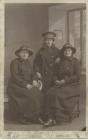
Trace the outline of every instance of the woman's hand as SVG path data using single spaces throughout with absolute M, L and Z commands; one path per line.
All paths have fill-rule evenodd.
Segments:
M 60 58 L 59 56 L 57 59 L 56 57 L 55 63 L 59 63 L 61 59 Z
M 37 72 L 36 71 L 36 75 L 37 75 L 40 80 L 42 77 L 41 73 Z
M 26 88 L 29 90 L 33 87 L 31 84 L 27 84 Z
M 60 83 L 61 85 L 65 83 L 65 80 L 64 79 L 60 81 Z
M 35 80 L 33 80 L 33 86 L 38 87 L 38 82 Z
M 33 86 L 36 87 L 40 90 L 42 90 L 43 84 L 42 86 L 42 81 L 38 80 L 39 81 L 33 80 Z
M 55 83 L 58 87 L 60 85 L 60 81 L 58 80 L 56 80 Z
M 60 86 L 64 84 L 65 82 L 64 78 L 63 80 L 59 80 L 61 81 L 57 80 L 56 79 L 55 84 L 58 86 Z

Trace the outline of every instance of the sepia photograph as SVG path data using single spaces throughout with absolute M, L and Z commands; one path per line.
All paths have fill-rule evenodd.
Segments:
M 5 131 L 86 131 L 86 4 L 82 3 L 5 3 L 5 38 L 4 71 L 4 127 Z

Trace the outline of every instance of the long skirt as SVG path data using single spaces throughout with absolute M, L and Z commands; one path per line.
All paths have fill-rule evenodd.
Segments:
M 79 103 L 80 92 L 81 94 L 80 85 L 67 85 L 62 87 L 58 87 L 56 86 L 51 88 L 47 93 L 47 100 L 46 107 L 47 105 L 46 110 L 46 114 L 47 114 L 49 118 L 51 118 L 55 119 L 60 122 L 63 121 L 69 121 L 69 118 L 70 120 L 72 116 L 74 111 L 76 108 L 78 101 Z
M 8 90 L 9 104 L 12 109 L 14 112 L 15 113 L 19 115 L 17 116 L 25 116 L 30 119 L 34 119 L 34 120 L 38 118 L 41 113 L 42 96 L 42 94 L 40 90 L 37 89 L 39 88 L 33 87 L 33 88 L 29 90 L 25 88 L 20 87 L 17 85 L 13 84 L 9 86 L 8 85 Z

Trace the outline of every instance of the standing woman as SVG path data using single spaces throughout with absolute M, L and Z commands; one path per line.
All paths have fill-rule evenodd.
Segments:
M 42 34 L 44 40 L 43 45 L 38 51 L 35 57 L 34 61 L 34 65 L 33 67 L 35 72 L 42 81 L 43 85 L 42 91 L 43 93 L 43 103 L 42 112 L 43 116 L 42 114 L 44 121 L 46 118 L 45 112 L 46 108 L 46 94 L 49 88 L 50 89 L 52 87 L 53 83 L 53 78 L 54 68 L 54 64 L 59 56 L 59 52 L 58 48 L 56 48 L 55 44 L 55 40 L 56 34 L 53 32 L 46 32 Z
M 8 86 L 8 90 L 9 104 L 12 109 L 16 114 L 18 118 L 17 118 L 19 122 L 24 123 L 25 123 L 29 120 L 36 120 L 40 117 L 41 109 L 42 94 L 40 90 L 36 86 L 35 81 L 36 83 L 36 79 L 34 79 L 34 77 L 32 73 L 32 70 L 29 59 L 31 58 L 29 57 L 33 55 L 33 51 L 27 46 L 23 45 L 25 46 L 21 46 L 15 53 L 17 57 L 17 58 L 12 61 L 10 67 L 11 76 L 10 79 Z M 34 82 L 34 86 L 33 84 Z
M 72 120 L 73 115 L 76 115 L 74 110 L 76 105 L 77 105 L 78 99 L 79 101 L 79 96 L 81 92 L 80 89 L 80 81 L 79 83 L 80 77 L 80 64 L 78 59 L 72 56 L 75 54 L 76 50 L 74 47 L 73 47 L 68 43 L 66 44 L 65 44 L 61 50 L 61 59 L 59 63 L 55 65 L 55 74 L 54 79 L 55 83 L 54 87 L 51 88 L 47 93 L 47 110 L 48 120 L 45 124 L 45 126 L 48 126 L 53 124 L 57 122 L 62 122 Z
M 35 73 L 39 76 L 38 77 L 42 79 L 43 84 L 43 88 L 42 90 L 45 95 L 47 91 L 53 84 L 53 78 L 52 80 L 53 76 L 54 64 L 57 59 L 58 56 L 59 58 L 59 51 L 57 47 L 56 49 L 55 42 L 56 34 L 53 32 L 46 32 L 42 34 L 44 40 L 43 45 L 38 51 L 35 57 L 34 61 L 34 65 L 33 65 Z

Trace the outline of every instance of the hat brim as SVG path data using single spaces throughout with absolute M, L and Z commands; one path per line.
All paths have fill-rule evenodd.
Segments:
M 33 51 L 31 50 L 25 49 L 21 50 L 23 49 L 17 49 L 19 50 L 15 51 L 15 55 L 18 56 L 20 55 L 18 54 L 22 51 L 27 51 L 29 54 L 29 56 L 33 55 Z
M 71 49 L 74 55 L 75 52 L 76 54 L 76 49 L 72 47 L 68 46 L 69 47 L 63 47 L 61 50 L 62 54 L 66 49 Z

